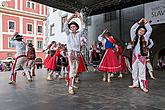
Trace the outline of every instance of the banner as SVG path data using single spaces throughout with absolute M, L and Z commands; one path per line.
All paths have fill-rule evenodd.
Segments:
M 158 24 L 165 23 L 165 1 L 163 0 L 159 0 L 161 1 L 150 2 L 152 3 L 146 3 L 145 6 L 145 18 L 150 21 L 151 25 L 154 24 Z

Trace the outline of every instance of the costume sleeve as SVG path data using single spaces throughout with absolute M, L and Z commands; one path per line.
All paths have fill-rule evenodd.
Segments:
M 131 27 L 130 32 L 131 41 L 133 41 L 136 35 L 136 31 L 139 26 L 139 25 L 140 24 L 136 23 Z
M 152 39 L 149 39 L 150 45 L 147 47 L 150 49 L 153 47 L 154 43 Z
M 70 33 L 68 25 L 68 24 L 67 20 L 64 24 L 64 30 L 67 35 L 71 34 Z
M 102 37 L 102 34 L 98 36 L 98 41 L 102 42 L 104 45 L 106 41 L 106 39 Z
M 150 37 L 152 32 L 152 28 L 148 22 L 147 24 L 146 22 L 145 27 L 147 30 L 147 31 L 144 36 L 146 41 L 148 41 L 149 37 Z

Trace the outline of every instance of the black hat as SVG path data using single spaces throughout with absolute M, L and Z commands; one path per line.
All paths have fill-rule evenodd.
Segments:
M 21 35 L 15 35 L 17 36 L 13 39 L 15 40 L 19 40 L 23 39 L 23 36 Z
M 146 34 L 147 30 L 145 26 L 144 25 L 140 25 L 136 30 L 136 34 L 137 34 L 139 29 L 142 28 L 146 31 L 145 32 Z
M 77 31 L 79 29 L 79 25 L 74 21 L 72 21 L 72 22 L 68 24 L 69 30 L 71 25 L 75 25 L 77 27 Z
M 28 47 L 32 47 L 33 45 L 34 44 L 30 43 L 29 42 Z

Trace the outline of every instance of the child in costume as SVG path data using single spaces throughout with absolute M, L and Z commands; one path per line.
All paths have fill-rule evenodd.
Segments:
M 68 90 L 69 94 L 74 94 L 74 88 L 75 78 L 77 74 L 79 62 L 80 52 L 80 37 L 82 36 L 85 29 L 85 26 L 82 18 L 79 12 L 75 12 L 65 23 L 64 26 L 64 30 L 67 36 L 67 43 L 68 59 L 70 68 L 69 69 L 68 82 L 69 80 L 69 86 Z M 79 26 L 75 21 L 69 22 L 74 18 L 79 18 L 81 22 L 82 26 L 81 30 L 79 31 L 78 32 Z
M 141 20 L 136 23 L 132 26 L 130 31 L 131 37 L 131 41 L 133 41 L 133 53 L 132 57 L 133 55 L 132 62 L 132 72 L 133 84 L 130 86 L 128 87 L 133 88 L 139 87 L 139 83 L 140 84 L 140 88 L 145 92 L 148 92 L 148 80 L 146 80 L 146 58 L 148 54 L 147 47 L 149 38 L 152 32 L 152 29 L 150 25 L 146 19 L 142 18 Z M 140 24 L 143 24 L 141 27 Z
M 120 66 L 119 62 L 117 58 L 117 55 L 114 44 L 116 43 L 116 41 L 112 36 L 110 32 L 107 31 L 109 30 L 104 30 L 102 34 L 100 36 L 99 34 L 98 40 L 102 42 L 105 46 L 106 51 L 99 65 L 98 70 L 105 72 L 107 72 L 103 74 L 103 81 L 111 82 L 110 77 L 111 77 L 111 73 L 118 72 L 121 70 L 121 64 Z
M 26 67 L 27 65 L 28 71 L 25 73 L 27 73 L 27 77 L 29 81 L 32 81 L 32 76 L 35 76 L 35 59 L 36 57 L 35 50 L 32 43 L 29 43 L 28 45 L 27 58 Z

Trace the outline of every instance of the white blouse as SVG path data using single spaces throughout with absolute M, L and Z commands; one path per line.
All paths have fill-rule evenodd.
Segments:
M 66 21 L 64 25 L 64 30 L 67 35 L 67 50 L 69 51 L 73 51 L 71 50 L 76 51 L 80 51 L 80 37 L 82 37 L 82 35 L 85 29 L 85 25 L 82 25 L 82 27 L 80 31 L 75 34 L 73 34 L 73 33 L 69 31 L 68 22 Z

